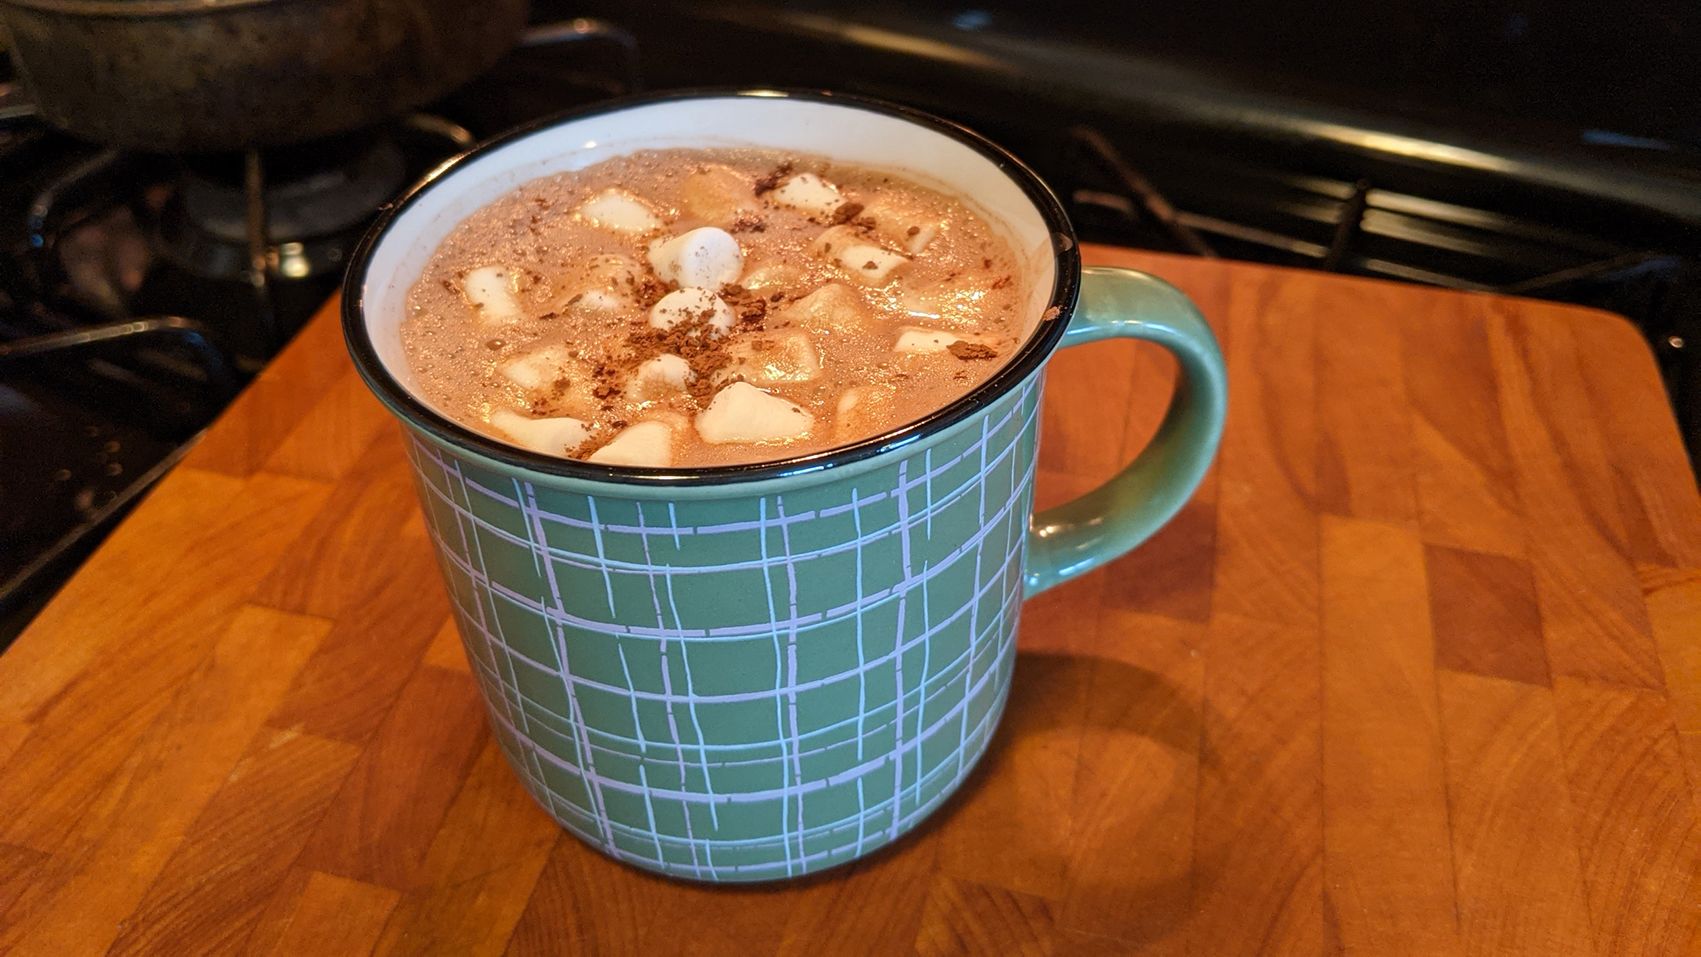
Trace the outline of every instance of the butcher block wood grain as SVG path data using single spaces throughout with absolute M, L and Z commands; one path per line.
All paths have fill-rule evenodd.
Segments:
M 23 954 L 1063 954 L 1701 954 L 1701 501 L 1645 346 L 1622 320 L 1577 308 L 1226 263 L 1093 249 L 1090 260 L 1147 268 L 1187 290 L 1219 332 L 1233 390 L 1220 460 L 1191 504 L 1138 553 L 1039 598 L 1025 610 L 1015 690 L 993 751 L 960 795 L 911 837 L 851 867 L 788 885 L 718 888 L 672 882 L 615 865 L 565 835 L 524 795 L 488 733 L 404 470 L 397 430 L 353 375 L 327 306 L 0 659 L 0 952 Z M 1151 438 L 1172 383 L 1174 365 L 1156 350 L 1108 343 L 1061 353 L 1048 386 L 1039 488 L 1048 504 L 1092 487 Z

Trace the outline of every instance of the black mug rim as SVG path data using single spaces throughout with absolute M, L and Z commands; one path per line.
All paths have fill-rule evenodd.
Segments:
M 1075 234 L 1059 200 L 1032 169 L 1003 147 L 960 124 L 909 107 L 865 97 L 820 90 L 727 88 L 702 88 L 622 97 L 544 117 L 505 131 L 440 164 L 385 207 L 359 243 L 343 281 L 341 309 L 344 338 L 360 377 L 386 404 L 410 424 L 452 448 L 463 448 L 507 466 L 556 477 L 607 483 L 654 486 L 712 485 L 788 477 L 836 468 L 885 454 L 931 436 L 977 413 L 1035 372 L 1060 343 L 1079 294 L 1081 263 Z M 986 157 L 1020 188 L 1048 225 L 1055 262 L 1054 281 L 1046 312 L 1053 315 L 998 372 L 962 397 L 896 429 L 847 445 L 772 461 L 681 469 L 606 465 L 547 455 L 504 443 L 468 428 L 435 411 L 401 385 L 380 360 L 365 321 L 364 292 L 372 257 L 401 215 L 421 197 L 453 179 L 453 173 L 478 158 L 510 144 L 570 122 L 654 104 L 684 100 L 782 98 L 870 111 L 898 118 L 952 138 Z

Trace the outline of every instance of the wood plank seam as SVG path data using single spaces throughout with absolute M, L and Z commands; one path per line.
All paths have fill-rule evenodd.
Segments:
M 1540 800 L 1554 809 L 1566 836 L 1553 845 L 1559 859 L 1547 857 L 1533 864 L 1541 873 L 1528 875 L 1531 883 L 1553 879 L 1569 885 L 1557 889 L 1568 894 L 1558 901 L 1533 892 L 1541 884 L 1515 885 L 1507 874 L 1493 873 L 1494 880 L 1479 896 L 1464 883 L 1477 872 L 1461 859 L 1467 836 L 1459 831 L 1459 799 L 1465 795 L 1466 783 L 1456 776 L 1467 757 L 1482 757 L 1463 753 L 1457 712 L 1448 706 L 1444 694 L 1441 713 L 1444 732 L 1451 724 L 1453 731 L 1442 736 L 1447 778 L 1450 848 L 1454 864 L 1455 893 L 1460 912 L 1461 939 L 1472 953 L 1492 954 L 1505 944 L 1473 938 L 1464 914 L 1468 903 L 1487 909 L 1489 916 L 1499 916 L 1495 908 L 1519 907 L 1521 917 L 1532 908 L 1549 907 L 1548 919 L 1562 921 L 1558 927 L 1546 923 L 1519 936 L 1530 944 L 1524 950 L 1543 950 L 1541 931 L 1561 934 L 1560 940 L 1582 938 L 1568 954 L 1589 955 L 1596 953 L 1586 895 L 1582 889 L 1582 866 L 1578 858 L 1577 815 L 1569 789 L 1558 731 L 1558 716 L 1550 689 L 1501 678 L 1437 669 L 1438 691 L 1444 681 L 1458 688 L 1456 699 L 1479 705 L 1486 693 L 1500 687 L 1524 700 L 1534 699 L 1545 718 L 1553 754 L 1538 756 L 1538 772 L 1551 767 L 1557 793 L 1541 793 Z M 1497 713 L 1492 739 L 1498 742 L 1506 728 L 1506 713 Z M 1487 801 L 1483 813 L 1506 806 L 1505 796 L 1496 793 Z M 1580 928 L 1564 925 L 1565 919 L 1579 919 L 1562 911 L 1567 906 L 1581 909 Z M 1541 750 L 1539 742 L 1522 741 L 1521 751 Z M 1541 830 L 1542 837 L 1553 837 L 1554 823 L 1550 821 Z M 1487 836 L 1506 836 L 1504 824 Z M 1529 865 L 1522 858 L 1506 864 Z M 1505 766 L 1494 766 L 1490 773 L 1499 773 Z M 1467 695 L 1464 685 L 1477 684 Z
M 305 833 L 310 836 L 308 840 L 304 840 L 291 859 L 285 873 L 293 871 L 300 867 L 303 858 L 311 846 L 311 835 L 317 832 L 319 825 L 334 809 L 333 803 L 329 803 L 315 816 L 313 825 L 305 829 Z M 351 763 L 339 780 L 335 792 L 340 794 L 358 764 L 358 759 Z M 281 728 L 267 722 L 257 734 L 264 734 L 291 730 L 287 728 Z M 389 715 L 389 710 L 396 705 L 393 700 L 389 707 L 385 709 L 385 717 Z M 414 671 L 420 667 L 422 663 L 415 661 Z

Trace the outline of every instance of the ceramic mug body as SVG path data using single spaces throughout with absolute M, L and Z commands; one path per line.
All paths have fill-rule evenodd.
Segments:
M 1077 312 L 1082 275 L 1071 230 L 1052 194 L 1014 158 L 959 127 L 896 107 L 824 94 L 687 93 L 614 105 L 510 133 L 437 172 L 382 218 L 360 252 L 345 289 L 345 328 L 359 371 L 404 425 L 420 500 L 494 733 L 527 790 L 568 830 L 610 856 L 656 872 L 706 881 L 754 881 L 803 875 L 857 858 L 898 838 L 950 797 L 987 749 L 1010 689 L 1022 597 L 1112 557 L 1165 521 L 1196 484 L 1214 450 L 1222 416 L 1220 357 L 1179 293 L 1132 273 L 1089 280 L 1086 299 L 1104 298 L 1091 322 Z M 962 198 L 1001 227 L 1025 264 L 1031 329 L 1023 348 L 984 386 L 922 420 L 855 445 L 790 461 L 684 472 L 599 466 L 536 455 L 460 428 L 413 390 L 398 332 L 408 290 L 443 237 L 469 214 L 524 182 L 639 149 L 741 145 L 804 152 L 895 171 Z M 1186 392 L 1171 409 L 1172 434 L 1105 489 L 1061 511 L 1031 514 L 1044 360 L 1065 340 L 1131 334 L 1162 341 L 1165 326 L 1179 326 Z

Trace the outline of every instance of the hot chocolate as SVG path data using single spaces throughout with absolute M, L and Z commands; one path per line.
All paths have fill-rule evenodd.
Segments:
M 453 418 L 499 439 L 544 453 L 616 465 L 694 467 L 770 461 L 843 445 L 885 433 L 949 403 L 984 381 L 1011 356 L 1028 321 L 1018 263 L 1008 243 L 965 204 L 889 172 L 836 164 L 823 158 L 752 150 L 675 149 L 640 152 L 530 183 L 470 216 L 443 241 L 412 291 L 401 336 L 422 397 Z

